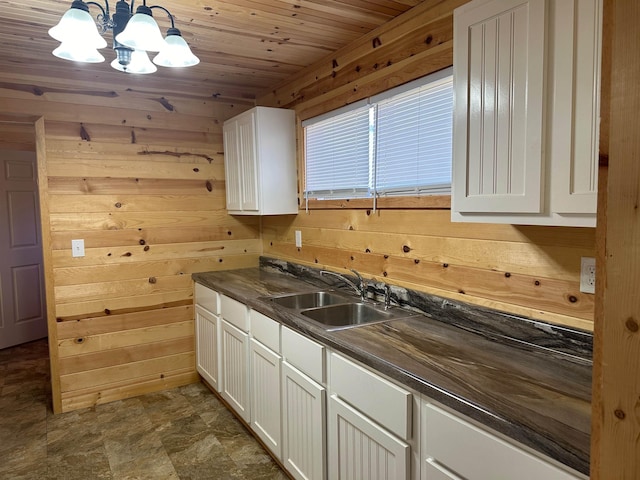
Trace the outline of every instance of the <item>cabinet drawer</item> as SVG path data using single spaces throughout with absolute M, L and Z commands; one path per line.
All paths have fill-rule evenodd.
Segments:
M 490 433 L 434 405 L 427 403 L 424 409 L 424 444 L 425 460 L 429 467 L 426 471 L 454 472 L 463 478 L 477 480 L 494 480 L 499 478 L 525 480 L 547 479 L 552 480 L 576 480 L 578 477 L 545 461 Z M 432 478 L 427 475 L 426 480 Z
M 220 310 L 219 293 L 213 290 L 198 283 L 195 283 L 195 303 L 198 304 L 210 312 L 214 314 L 219 314 Z
M 331 353 L 330 380 L 329 385 L 332 392 L 377 422 L 403 439 L 410 439 L 412 435 L 412 393 L 392 383 L 372 372 L 356 364 L 337 354 Z
M 224 295 L 220 295 L 220 309 L 222 317 L 227 321 L 243 331 L 248 332 L 249 330 L 249 320 L 248 307 L 244 304 Z
M 325 384 L 324 347 L 312 340 L 284 326 L 282 328 L 282 355 L 289 363 L 295 366 L 318 383 Z
M 274 320 L 255 310 L 250 310 L 250 330 L 254 338 L 275 352 L 280 354 L 280 324 Z

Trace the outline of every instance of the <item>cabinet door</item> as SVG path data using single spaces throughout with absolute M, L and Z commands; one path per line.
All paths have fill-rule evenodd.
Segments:
M 241 194 L 241 186 L 240 173 L 241 175 L 239 140 L 238 135 L 237 121 L 232 121 L 224 124 L 223 130 L 224 144 L 225 183 L 226 193 L 227 210 L 232 211 L 238 211 L 242 209 Z
M 551 140 L 549 148 L 552 162 L 551 189 L 551 202 L 554 212 L 561 214 L 595 214 L 597 209 L 598 157 L 600 105 L 600 66 L 602 23 L 602 0 L 556 0 L 550 4 L 552 17 L 557 25 L 553 30 L 554 46 L 550 60 L 550 97 L 554 100 L 551 105 L 550 120 L 547 135 Z
M 219 361 L 219 318 L 198 305 L 196 305 L 195 313 L 197 370 L 202 376 L 216 391 L 220 392 L 221 388 L 220 382 Z
M 456 10 L 454 16 L 454 86 L 455 96 L 452 210 L 459 212 L 491 212 L 538 213 L 542 211 L 544 166 L 543 149 L 543 127 L 545 68 L 546 0 L 489 0 L 472 2 Z
M 299 480 L 323 480 L 326 474 L 325 423 L 326 402 L 325 397 L 325 388 L 318 384 L 283 360 L 282 365 L 282 404 L 283 426 L 283 464 L 293 477 Z
M 329 399 L 328 427 L 329 431 L 329 479 L 354 480 L 367 479 L 390 480 L 407 480 L 410 470 L 410 449 L 409 445 L 400 440 L 333 395 Z
M 239 117 L 237 121 L 238 135 L 238 143 L 240 151 L 241 191 L 241 207 L 243 211 L 253 211 L 257 212 L 259 209 L 259 174 L 258 169 L 256 140 L 255 121 L 256 113 L 253 111 Z
M 280 459 L 282 458 L 281 433 L 280 371 L 281 357 L 277 354 L 252 338 L 250 342 L 250 360 L 251 382 L 250 386 L 251 398 L 251 426 L 254 431 L 263 441 L 268 448 Z
M 221 347 L 222 355 L 221 360 L 222 384 L 221 395 L 238 414 L 248 423 L 250 423 L 248 353 L 249 351 L 249 337 L 247 333 L 243 332 L 222 319 L 221 324 Z

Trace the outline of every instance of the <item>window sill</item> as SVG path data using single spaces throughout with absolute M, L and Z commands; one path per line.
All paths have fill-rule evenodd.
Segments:
M 380 197 L 377 201 L 376 209 L 450 209 L 451 203 L 451 195 L 429 195 L 427 196 Z M 314 210 L 347 209 L 373 209 L 373 199 L 362 199 L 330 199 L 326 200 L 312 199 L 308 199 L 308 210 Z M 305 210 L 305 202 L 302 198 L 301 205 L 301 210 Z

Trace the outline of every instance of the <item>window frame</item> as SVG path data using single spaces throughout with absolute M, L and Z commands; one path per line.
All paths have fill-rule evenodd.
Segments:
M 450 183 L 448 192 L 444 193 L 420 194 L 413 194 L 372 195 L 366 197 L 344 198 L 320 198 L 306 196 L 306 154 L 307 150 L 305 126 L 360 108 L 364 105 L 377 103 L 416 88 L 433 83 L 439 83 L 448 78 L 452 78 L 453 71 L 452 67 L 447 67 L 406 83 L 319 115 L 303 120 L 300 124 L 301 141 L 300 176 L 301 208 L 306 210 L 321 209 L 365 209 L 369 210 L 384 209 L 450 209 L 451 204 Z

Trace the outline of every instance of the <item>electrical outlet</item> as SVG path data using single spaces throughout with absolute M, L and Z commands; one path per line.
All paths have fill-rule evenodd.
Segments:
M 300 230 L 296 230 L 295 233 L 295 244 L 297 248 L 301 248 L 302 246 L 302 237 L 301 232 Z
M 84 257 L 85 255 L 84 244 L 84 240 L 82 239 L 74 239 L 70 242 L 72 243 L 72 257 Z
M 589 257 L 582 257 L 581 260 L 580 288 L 580 291 L 584 293 L 595 293 L 596 269 L 595 262 L 595 258 Z

